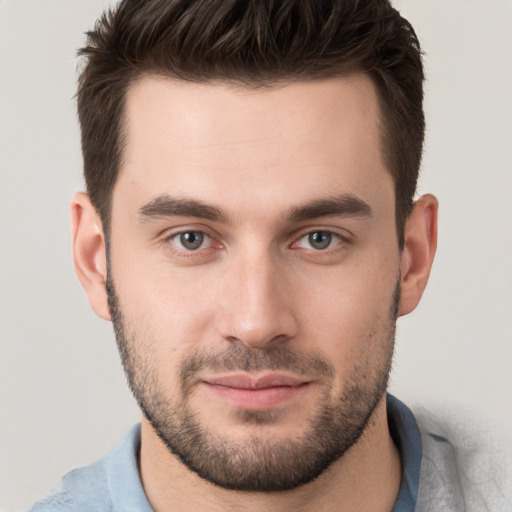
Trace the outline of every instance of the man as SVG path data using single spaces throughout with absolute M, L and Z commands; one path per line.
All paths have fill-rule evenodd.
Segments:
M 485 469 L 485 486 L 473 487 L 476 463 L 437 424 L 416 416 L 403 404 L 386 394 L 397 316 L 409 314 L 417 305 L 425 288 L 436 248 L 437 200 L 429 194 L 413 201 L 423 145 L 422 72 L 419 44 L 412 28 L 386 1 L 212 1 L 126 0 L 101 19 L 89 38 L 78 94 L 87 194 L 77 194 L 72 201 L 73 248 L 77 273 L 96 314 L 112 321 L 128 382 L 143 413 L 141 425 L 134 428 L 114 452 L 89 467 L 73 471 L 64 478 L 60 489 L 31 510 L 345 510 L 349 511 L 506 510 L 500 465 Z

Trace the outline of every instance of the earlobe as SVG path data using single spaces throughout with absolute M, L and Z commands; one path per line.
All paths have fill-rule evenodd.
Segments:
M 413 311 L 419 303 L 427 283 L 437 246 L 437 226 L 438 200 L 432 194 L 426 194 L 416 201 L 412 212 L 405 226 L 405 242 L 401 257 L 401 293 L 399 309 L 399 316 L 405 315 Z
M 71 220 L 73 251 L 73 255 L 76 273 L 88 297 L 91 306 L 95 313 L 103 319 L 110 320 L 110 315 L 106 290 L 107 269 L 105 237 L 100 218 L 86 193 L 78 193 L 73 196 L 71 203 Z

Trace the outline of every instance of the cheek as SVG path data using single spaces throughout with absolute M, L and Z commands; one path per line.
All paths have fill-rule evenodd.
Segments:
M 363 353 L 378 351 L 392 343 L 394 326 L 392 315 L 393 298 L 399 271 L 375 267 L 373 272 L 362 269 L 330 276 L 316 281 L 302 306 L 303 311 L 302 320 L 303 333 L 305 340 L 317 340 L 318 348 L 339 365 L 351 364 L 353 366 L 363 357 Z
M 207 332 L 212 322 L 217 292 L 205 282 L 205 278 L 181 269 L 170 269 L 166 266 L 158 265 L 147 266 L 144 272 L 133 273 L 129 271 L 129 267 L 120 263 L 116 268 L 114 277 L 123 312 L 130 328 L 152 353 L 157 353 L 166 359 L 180 360 L 185 354 L 211 336 Z
M 170 288 L 160 280 L 153 282 L 148 275 L 145 286 L 138 286 L 136 281 L 132 280 L 129 285 L 124 287 L 123 293 L 118 292 L 120 308 L 123 313 L 125 341 L 131 354 L 131 366 L 134 371 L 134 380 L 143 395 L 156 395 L 167 398 L 171 403 L 178 403 L 182 396 L 179 378 L 182 363 L 191 353 L 198 349 L 205 336 L 198 324 L 202 321 L 197 302 L 190 307 L 185 293 L 169 293 Z

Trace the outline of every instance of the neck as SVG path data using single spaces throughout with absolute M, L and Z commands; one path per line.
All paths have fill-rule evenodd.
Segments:
M 387 423 L 385 396 L 376 409 L 359 441 L 315 480 L 294 490 L 268 493 L 260 492 L 244 492 L 222 489 L 202 479 L 192 472 L 171 454 L 146 420 L 142 420 L 140 464 L 141 479 L 150 504 L 155 512 L 184 512 L 200 510 L 225 511 L 233 510 L 247 512 L 270 510 L 278 512 L 292 510 L 300 512 L 313 510 L 321 512 L 339 511 L 348 512 L 390 512 L 396 500 L 401 480 L 401 466 L 399 454 L 391 438 Z

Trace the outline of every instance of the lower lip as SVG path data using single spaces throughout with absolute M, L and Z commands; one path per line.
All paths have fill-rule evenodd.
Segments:
M 208 383 L 204 382 L 209 391 L 230 405 L 240 409 L 253 410 L 259 410 L 270 409 L 286 403 L 295 398 L 304 391 L 308 384 L 306 383 L 295 386 L 278 386 L 260 389 L 250 389 L 236 388 Z

